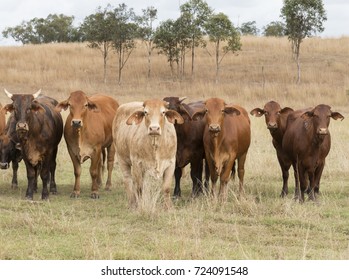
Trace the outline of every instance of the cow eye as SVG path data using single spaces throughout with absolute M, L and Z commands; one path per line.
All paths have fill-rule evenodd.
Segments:
M 266 116 L 270 114 L 267 112 L 264 113 L 265 117 Z

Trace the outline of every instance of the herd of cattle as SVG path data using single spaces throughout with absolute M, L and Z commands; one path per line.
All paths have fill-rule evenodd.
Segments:
M 42 199 L 47 199 L 50 193 L 57 193 L 55 178 L 57 150 L 63 134 L 74 167 L 75 183 L 71 197 L 80 196 L 80 186 L 81 164 L 87 160 L 91 159 L 90 172 L 92 183 L 91 198 L 99 198 L 98 190 L 102 182 L 102 170 L 107 162 L 108 177 L 106 183 L 106 189 L 110 189 L 112 182 L 112 170 L 116 159 L 122 172 L 130 207 L 136 207 L 143 190 L 145 174 L 149 173 L 162 182 L 165 207 L 171 207 L 171 181 L 174 174 L 175 180 L 174 196 L 181 196 L 180 182 L 183 168 L 190 163 L 190 173 L 192 181 L 192 197 L 209 190 L 209 181 L 211 181 L 210 193 L 224 201 L 228 198 L 227 184 L 236 171 L 239 179 L 239 195 L 244 193 L 244 166 L 251 139 L 250 119 L 246 110 L 238 105 L 227 104 L 220 97 L 186 104 L 183 98 L 169 97 L 119 105 L 114 98 L 99 94 L 88 97 L 83 91 L 72 92 L 67 100 L 59 102 L 38 92 L 34 94 L 13 94 L 5 90 L 6 94 L 13 102 L 0 107 L 0 169 L 8 169 L 11 162 L 13 170 L 12 187 L 18 187 L 17 176 L 18 164 L 23 158 L 26 168 L 28 183 L 26 198 L 32 200 L 36 191 L 39 174 L 42 181 Z M 330 150 L 331 140 L 328 128 L 331 119 L 345 119 L 340 113 L 331 111 L 330 106 L 321 104 L 315 107 L 296 111 L 287 107 L 283 108 L 276 102 L 270 101 L 262 108 L 255 108 L 249 114 L 258 117 L 264 116 L 282 172 L 283 183 L 281 197 L 288 194 L 289 168 L 293 166 L 295 177 L 295 199 L 303 202 L 305 193 L 309 194 L 309 199 L 315 200 L 319 190 L 321 176 L 325 165 L 325 159 Z M 60 110 L 70 110 L 64 127 Z M 219 191 L 216 186 L 219 177 L 220 184 Z M 5 115 L 8 111 L 10 115 L 6 122 Z

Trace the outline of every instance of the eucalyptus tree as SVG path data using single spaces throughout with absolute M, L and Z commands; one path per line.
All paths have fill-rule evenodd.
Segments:
M 157 18 L 157 9 L 156 9 L 152 6 L 142 10 L 143 14 L 140 16 L 136 17 L 136 20 L 138 24 L 138 35 L 142 40 L 145 44 L 147 50 L 148 58 L 148 66 L 147 77 L 150 78 L 151 72 L 151 58 L 152 52 L 154 48 L 154 43 L 155 33 L 154 22 Z
M 221 63 L 223 59 L 229 52 L 234 53 L 240 50 L 242 45 L 240 38 L 240 34 L 234 26 L 226 14 L 222 13 L 218 13 L 211 16 L 208 21 L 206 25 L 206 30 L 210 41 L 214 43 L 215 47 L 216 79 L 216 83 L 218 83 L 218 77 Z
M 177 63 L 177 65 L 179 60 L 180 50 L 178 44 L 177 25 L 175 21 L 171 19 L 169 19 L 160 23 L 156 30 L 154 41 L 155 46 L 159 50 L 158 53 L 166 56 L 170 66 L 172 76 L 174 76 L 174 64 Z
M 292 44 L 292 53 L 297 65 L 297 83 L 300 83 L 301 78 L 300 59 L 300 48 L 301 44 L 306 37 L 310 37 L 318 32 L 324 32 L 323 22 L 327 20 L 326 12 L 322 0 L 284 0 L 283 6 L 281 10 L 281 17 L 285 20 L 286 24 L 286 34 L 291 42 Z
M 103 9 L 100 7 L 98 7 L 97 12 L 86 17 L 80 27 L 84 40 L 88 41 L 88 46 L 91 48 L 98 49 L 101 53 L 103 57 L 103 79 L 105 84 L 107 81 L 107 62 L 111 51 L 113 46 L 111 33 L 112 27 L 112 19 L 109 14 L 112 10 L 112 6 L 108 5 Z
M 135 14 L 133 8 L 128 8 L 126 4 L 122 3 L 116 8 L 109 12 L 109 16 L 111 17 L 112 26 L 110 31 L 113 48 L 117 54 L 118 62 L 118 76 L 117 80 L 119 85 L 121 84 L 122 71 L 128 60 L 132 52 L 136 46 L 136 42 L 138 27 L 135 21 Z
M 190 0 L 180 6 L 181 16 L 185 18 L 187 23 L 186 29 L 188 33 L 189 38 L 191 42 L 191 58 L 192 62 L 191 66 L 191 70 L 192 76 L 194 73 L 195 48 L 199 46 L 205 46 L 206 42 L 203 38 L 205 31 L 204 27 L 209 19 L 213 12 L 212 8 L 209 7 L 206 1 L 202 0 Z

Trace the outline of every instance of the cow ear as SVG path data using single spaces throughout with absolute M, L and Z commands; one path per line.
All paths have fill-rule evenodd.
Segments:
M 140 124 L 143 119 L 145 115 L 146 114 L 142 111 L 138 111 L 134 113 L 127 119 L 126 124 L 129 125 L 136 124 L 136 125 Z
M 45 113 L 46 111 L 44 107 L 40 105 L 40 103 L 35 100 L 34 100 L 31 105 L 31 110 L 33 110 L 35 112 Z
M 224 110 L 225 113 L 231 115 L 240 115 L 240 111 L 237 109 L 233 107 L 225 107 Z
M 168 121 L 173 124 L 177 123 L 178 124 L 182 124 L 184 123 L 184 119 L 183 118 L 179 113 L 173 110 L 167 110 L 165 114 Z
M 203 110 L 195 112 L 192 117 L 192 120 L 196 121 L 201 120 L 203 119 L 206 113 L 206 109 L 203 109 Z
M 294 110 L 292 108 L 288 107 L 285 107 L 279 111 L 281 112 L 279 113 L 283 114 L 292 113 Z
M 310 118 L 313 117 L 314 113 L 313 111 L 306 111 L 308 112 L 304 112 L 301 116 L 301 118 L 305 120 Z
M 183 105 L 180 105 L 179 108 L 179 112 L 182 117 L 183 117 L 184 121 L 190 121 L 192 119 L 189 113 Z
M 264 115 L 265 113 L 266 112 L 262 109 L 260 108 L 256 108 L 254 109 L 249 113 L 252 115 L 256 117 L 260 117 Z
M 337 112 L 333 112 L 332 111 L 331 116 L 334 120 L 340 119 L 342 121 L 344 118 L 344 116 Z
M 55 108 L 57 110 L 55 111 L 61 112 L 61 110 L 67 110 L 69 106 L 68 100 L 64 100 L 66 101 L 63 101 L 57 104 Z
M 100 109 L 99 108 L 94 102 L 88 101 L 87 105 L 88 109 L 92 111 L 98 113 L 96 112 L 100 112 Z
M 2 109 L 4 111 L 6 112 L 4 113 L 11 112 L 9 113 L 13 112 L 14 108 L 13 104 L 9 104 L 5 105 Z

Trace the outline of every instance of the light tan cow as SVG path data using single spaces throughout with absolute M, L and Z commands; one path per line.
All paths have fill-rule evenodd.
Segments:
M 165 206 L 167 208 L 171 207 L 172 203 L 170 195 L 171 180 L 173 176 L 175 167 L 177 142 L 176 133 L 174 126 L 175 122 L 180 123 L 184 122 L 183 118 L 176 112 L 167 108 L 168 103 L 161 100 L 148 100 L 143 103 L 139 102 L 126 103 L 120 106 L 116 113 L 113 124 L 113 137 L 118 160 L 123 176 L 130 207 L 136 207 L 142 194 L 144 179 L 147 173 L 158 179 L 162 178 L 162 189 L 164 194 Z

